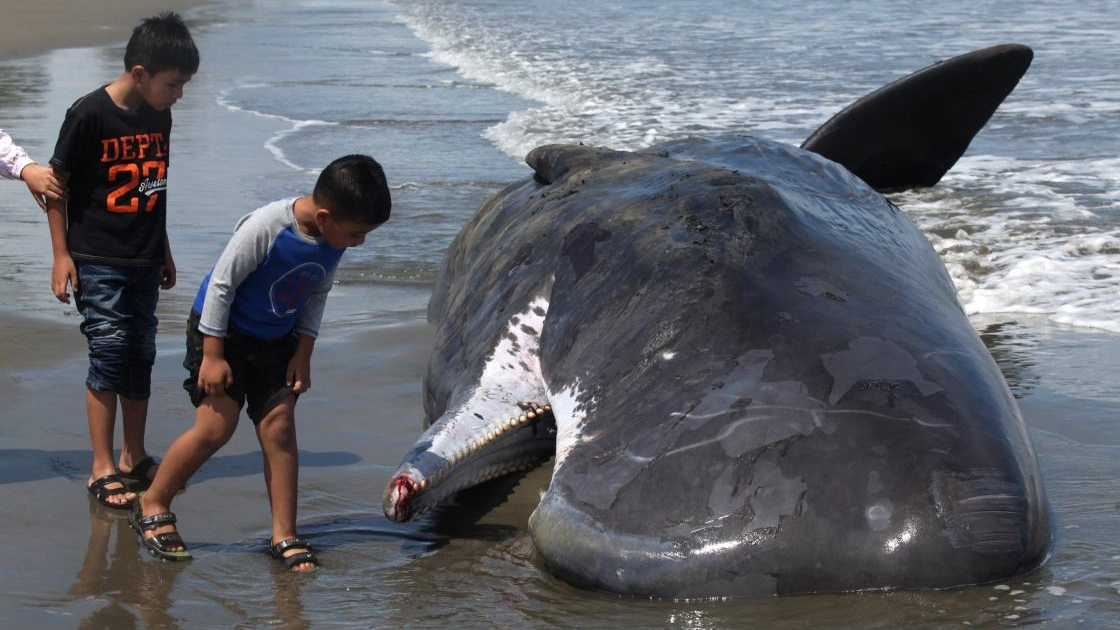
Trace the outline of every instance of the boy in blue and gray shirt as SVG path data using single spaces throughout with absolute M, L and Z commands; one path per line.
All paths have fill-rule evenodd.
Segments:
M 187 352 L 183 365 L 191 373 L 183 385 L 197 409 L 195 424 L 170 446 L 151 486 L 135 503 L 129 521 L 147 548 L 160 557 L 181 561 L 191 557 L 175 528 L 176 517 L 169 510 L 172 498 L 196 470 L 232 437 L 242 405 L 248 402 L 248 414 L 255 426 L 265 460 L 265 480 L 272 510 L 272 537 L 269 550 L 291 570 L 313 569 L 319 562 L 307 542 L 296 535 L 298 461 L 294 409 L 298 395 L 310 387 L 310 360 L 336 265 L 347 247 L 363 244 L 367 234 L 388 220 L 392 204 L 382 167 L 369 156 L 351 155 L 336 159 L 321 172 L 312 194 L 271 203 L 243 217 L 211 273 L 203 280 L 188 321 Z

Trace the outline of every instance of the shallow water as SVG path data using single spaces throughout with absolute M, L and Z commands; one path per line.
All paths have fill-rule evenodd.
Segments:
M 210 7 L 192 14 L 204 64 L 175 111 L 169 225 L 181 283 L 164 297 L 149 446 L 159 454 L 193 417 L 181 388 L 181 324 L 196 287 L 240 215 L 267 201 L 308 190 L 319 167 L 337 155 L 360 150 L 382 159 L 394 188 L 394 219 L 362 248 L 348 253 L 330 300 L 311 393 L 300 401 L 301 529 L 321 551 L 327 568 L 312 575 L 283 575 L 262 550 L 269 520 L 255 441 L 246 427 L 197 475 L 175 506 L 197 560 L 185 566 L 154 562 L 141 553 L 120 514 L 88 505 L 81 486 L 90 462 L 79 387 L 85 368 L 73 310 L 56 304 L 46 288 L 50 260 L 45 221 L 16 183 L 0 186 L 0 212 L 10 221 L 0 239 L 0 287 L 10 298 L 5 308 L 65 327 L 43 336 L 43 360 L 33 348 L 0 360 L 5 387 L 0 403 L 0 524 L 11 549 L 0 569 L 0 611 L 12 628 L 131 628 L 608 627 L 773 628 L 1116 627 L 1120 609 L 1120 379 L 1116 369 L 1120 259 L 1117 194 L 1120 26 L 1104 3 L 1051 2 L 1020 11 L 997 3 L 951 2 L 919 10 L 885 2 L 775 6 L 720 1 L 721 14 L 697 3 L 577 2 L 566 12 L 554 3 L 422 0 L 411 2 L 287 1 Z M 1033 45 L 1037 60 L 1026 78 L 941 186 L 895 197 L 941 251 L 980 333 L 1008 379 L 1032 431 L 1055 517 L 1054 554 L 1040 570 L 1003 583 L 936 593 L 873 593 L 711 602 L 637 601 L 574 589 L 545 572 L 526 533 L 526 521 L 549 477 L 548 466 L 466 497 L 467 504 L 406 525 L 388 523 L 380 513 L 380 491 L 419 431 L 420 382 L 431 332 L 423 322 L 426 300 L 443 250 L 465 218 L 493 191 L 528 172 L 519 155 L 537 142 L 581 140 L 625 149 L 691 133 L 748 132 L 797 143 L 839 108 L 882 83 L 946 56 L 1007 40 Z M 121 49 L 72 49 L 0 64 L 0 122 L 44 161 L 67 104 L 117 73 Z

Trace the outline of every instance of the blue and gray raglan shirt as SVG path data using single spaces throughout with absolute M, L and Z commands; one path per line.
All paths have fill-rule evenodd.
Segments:
M 288 334 L 293 330 L 317 338 L 327 295 L 332 285 L 334 271 L 345 249 L 335 249 L 320 239 L 306 235 L 299 229 L 294 213 L 295 197 L 268 204 L 243 217 L 235 227 L 234 233 L 213 269 L 202 282 L 194 303 L 194 310 L 200 314 L 199 331 L 210 336 L 223 337 L 230 328 L 242 334 L 261 339 L 272 340 Z

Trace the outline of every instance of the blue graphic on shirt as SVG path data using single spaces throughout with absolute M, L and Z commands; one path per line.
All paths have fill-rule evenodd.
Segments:
M 284 317 L 296 313 L 305 302 L 310 293 L 326 276 L 327 272 L 319 263 L 307 262 L 293 269 L 273 283 L 269 292 L 269 297 L 273 312 L 279 317 Z
M 299 236 L 292 225 L 286 225 L 266 252 L 256 254 L 260 259 L 255 268 L 236 286 L 234 298 L 229 308 L 228 327 L 242 334 L 265 340 L 275 339 L 291 333 L 296 327 L 302 311 L 315 294 L 330 289 L 322 286 L 336 266 L 345 249 L 332 248 L 324 242 L 315 242 Z M 202 314 L 214 271 L 202 281 L 193 308 Z

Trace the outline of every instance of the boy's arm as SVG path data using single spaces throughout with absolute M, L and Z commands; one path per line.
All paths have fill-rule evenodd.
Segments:
M 329 291 L 333 285 L 334 269 L 332 269 L 323 280 L 319 282 L 302 311 L 295 327 L 298 337 L 296 350 L 288 364 L 286 384 L 293 388 L 293 392 L 298 394 L 307 391 L 310 387 L 310 361 Z
M 165 261 L 161 271 L 161 288 L 165 290 L 171 289 L 175 286 L 177 278 L 177 272 L 171 251 L 171 248 L 168 235 L 165 228 L 164 238 L 165 256 Z
M 224 338 L 207 335 L 203 335 L 203 356 L 199 370 L 197 385 L 206 395 L 223 395 L 225 391 L 233 382 L 232 371 L 224 357 Z
M 224 336 L 227 328 L 230 309 L 237 289 L 244 280 L 266 257 L 272 241 L 271 231 L 251 214 L 241 219 L 210 275 L 210 280 L 206 288 L 198 327 L 203 336 L 203 357 L 199 370 L 198 387 L 208 395 L 220 395 L 233 383 L 232 372 L 224 356 Z
M 332 270 L 319 282 L 303 308 L 297 321 L 295 327 L 296 332 L 313 338 L 317 337 L 326 303 L 327 297 L 333 285 L 335 269 Z
M 224 337 L 228 323 L 229 313 L 238 287 L 261 263 L 267 256 L 275 236 L 274 229 L 254 213 L 242 218 L 210 274 L 210 281 L 206 288 L 199 324 L 199 329 L 203 334 L 216 337 Z
M 46 208 L 53 255 L 51 282 L 52 291 L 58 300 L 64 303 L 70 303 L 70 297 L 67 291 L 67 285 L 73 287 L 76 293 L 78 289 L 78 279 L 75 265 L 69 253 L 67 241 L 66 208 L 65 202 L 60 200 L 48 200 Z M 64 186 L 70 174 L 55 172 L 59 180 Z
M 316 338 L 302 333 L 298 333 L 297 347 L 287 366 L 286 383 L 297 394 L 305 392 L 309 389 L 311 384 L 310 375 L 310 361 L 314 348 Z

